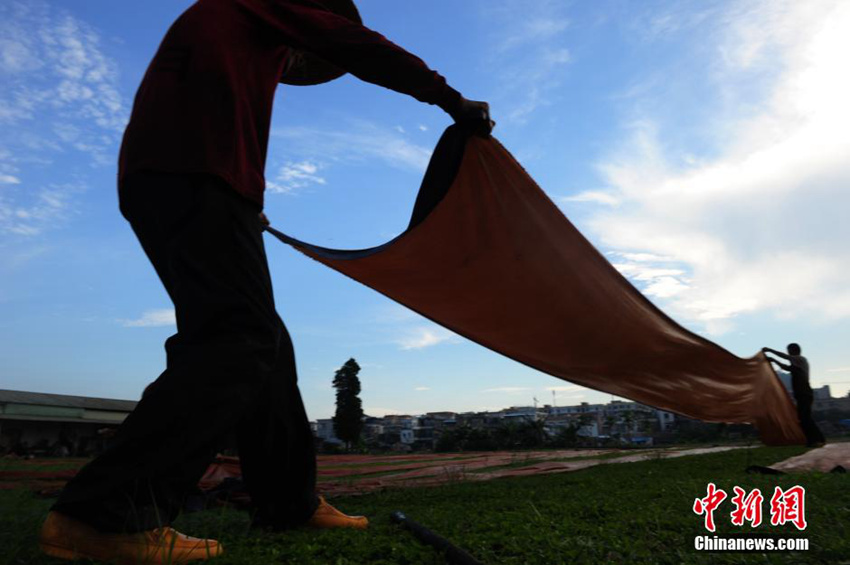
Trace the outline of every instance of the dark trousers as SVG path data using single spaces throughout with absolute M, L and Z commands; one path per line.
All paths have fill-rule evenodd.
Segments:
M 288 332 L 276 312 L 257 207 L 212 176 L 145 173 L 128 178 L 120 191 L 120 205 L 175 306 L 178 332 L 166 341 L 167 367 L 147 389 L 138 405 L 119 428 L 113 445 L 79 472 L 64 489 L 53 509 L 86 522 L 103 531 L 142 531 L 171 523 L 215 455 L 216 446 L 225 435 L 235 431 L 244 480 L 255 507 L 255 524 L 281 530 L 305 523 L 317 508 L 315 454 L 312 434 L 298 387 L 293 347 Z
M 825 442 L 824 436 L 812 418 L 812 410 L 813 396 L 809 395 L 795 395 L 799 421 L 809 446 Z

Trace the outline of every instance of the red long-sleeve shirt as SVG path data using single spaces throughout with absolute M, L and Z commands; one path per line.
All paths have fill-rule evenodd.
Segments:
M 450 112 L 461 98 L 442 76 L 428 68 L 423 61 L 368 28 L 333 13 L 311 0 L 199 0 L 178 18 L 167 33 L 145 75 L 135 98 L 132 115 L 124 135 L 119 161 L 119 183 L 133 172 L 144 170 L 189 173 L 210 173 L 220 176 L 237 191 L 262 206 L 265 183 L 264 172 L 274 94 L 291 48 L 310 51 L 364 80 L 404 93 Z

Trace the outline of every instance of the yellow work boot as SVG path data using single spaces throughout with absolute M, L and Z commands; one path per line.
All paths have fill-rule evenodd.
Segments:
M 343 528 L 366 529 L 368 526 L 368 519 L 363 516 L 350 516 L 346 515 L 327 503 L 323 496 L 319 496 L 320 504 L 306 525 L 316 528 Z
M 57 512 L 50 512 L 42 528 L 40 539 L 40 545 L 43 552 L 54 557 L 72 560 L 85 558 L 113 563 L 117 565 L 176 565 L 198 560 L 203 560 L 223 554 L 223 548 L 216 540 L 195 538 L 184 535 L 169 527 L 165 527 L 143 532 L 122 534 L 101 532 L 86 524 Z

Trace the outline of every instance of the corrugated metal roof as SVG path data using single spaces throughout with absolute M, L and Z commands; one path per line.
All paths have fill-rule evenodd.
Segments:
M 0 403 L 7 403 L 81 408 L 95 410 L 119 411 L 130 412 L 135 408 L 138 401 L 99 398 L 18 391 L 0 389 Z
M 87 424 L 98 425 L 107 425 L 116 426 L 122 423 L 116 420 L 98 419 L 90 419 L 54 417 L 23 415 L 4 415 L 0 414 L 0 421 L 8 422 L 25 421 L 35 421 L 41 423 L 48 423 L 52 422 L 65 423 Z

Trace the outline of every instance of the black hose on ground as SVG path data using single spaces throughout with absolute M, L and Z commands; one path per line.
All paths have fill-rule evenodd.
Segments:
M 446 539 L 407 517 L 402 511 L 396 511 L 391 514 L 391 520 L 412 532 L 417 539 L 426 544 L 431 546 L 440 551 L 444 554 L 447 562 L 451 565 L 484 565 L 464 550 L 456 546 Z

